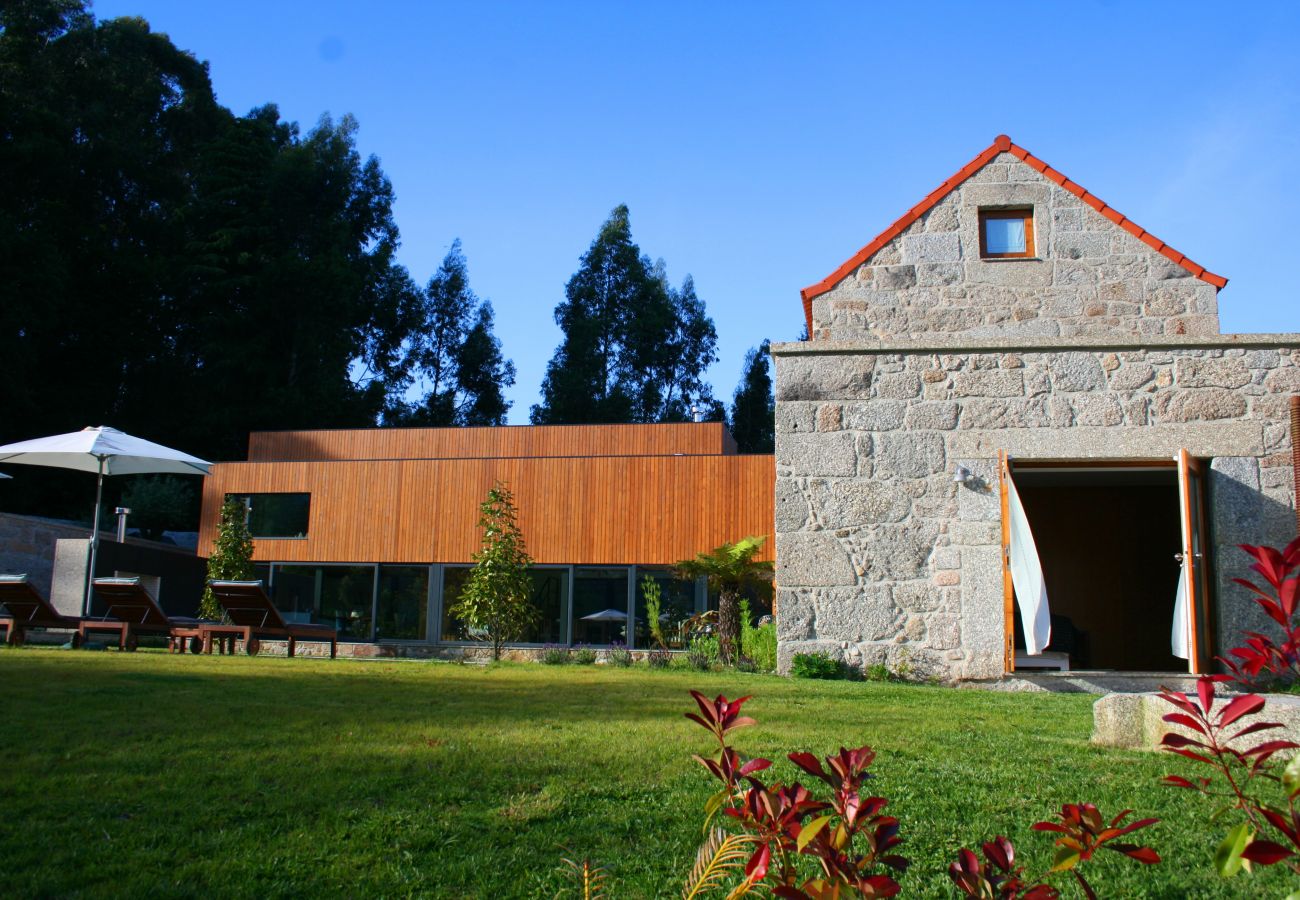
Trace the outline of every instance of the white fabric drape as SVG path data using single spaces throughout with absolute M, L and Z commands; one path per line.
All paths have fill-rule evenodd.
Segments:
M 1177 585 L 1171 637 L 1171 648 L 1174 656 L 1184 659 L 1190 659 L 1191 641 L 1187 571 L 1187 566 L 1185 561 L 1181 566 Z
M 1028 520 L 1014 483 L 1008 473 L 1007 484 L 1010 542 L 1010 570 L 1022 621 L 1026 653 L 1031 656 L 1041 654 L 1051 639 L 1050 611 L 1042 568 Z

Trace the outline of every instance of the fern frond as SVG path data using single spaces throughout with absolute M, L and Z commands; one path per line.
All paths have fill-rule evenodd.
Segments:
M 579 863 L 563 857 L 562 862 L 569 866 L 568 876 L 575 884 L 583 900 L 604 900 L 605 879 L 607 874 L 605 868 L 585 858 Z
M 695 864 L 683 889 L 683 900 L 692 900 L 720 887 L 727 876 L 743 868 L 749 853 L 747 846 L 756 842 L 752 836 L 743 834 L 730 834 L 719 828 L 713 831 L 698 850 Z M 744 896 L 751 886 L 747 880 L 740 886 L 745 888 L 744 893 L 728 896 Z

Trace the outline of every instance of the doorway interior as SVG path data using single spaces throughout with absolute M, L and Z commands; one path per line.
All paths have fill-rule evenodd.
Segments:
M 1183 508 L 1177 464 L 1173 461 L 1108 465 L 1015 461 L 1010 468 L 1036 545 L 1049 601 L 1052 635 L 1047 651 L 1067 655 L 1071 670 L 1109 670 L 1131 672 L 1187 672 L 1189 662 L 1172 654 L 1171 639 L 1184 541 Z M 1013 604 L 1015 647 L 1024 647 L 1018 604 Z M 1014 666 L 1018 671 L 1033 667 L 1032 658 Z

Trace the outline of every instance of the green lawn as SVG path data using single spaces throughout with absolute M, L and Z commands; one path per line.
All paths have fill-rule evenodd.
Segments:
M 1005 832 L 1035 868 L 1051 857 L 1049 836 L 1029 833 L 1028 825 L 1068 801 L 1093 800 L 1107 813 L 1129 807 L 1164 820 L 1142 834 L 1167 860 L 1149 869 L 1107 853 L 1094 882 L 1105 897 L 1282 896 L 1282 872 L 1224 882 L 1211 873 L 1210 856 L 1220 827 L 1206 827 L 1207 807 L 1196 796 L 1157 786 L 1161 773 L 1188 769 L 1172 757 L 1098 750 L 1088 745 L 1091 697 L 1074 695 L 1011 695 L 910 686 L 784 680 L 767 676 L 520 665 L 480 668 L 447 664 L 205 657 L 7 648 L 0 652 L 0 749 L 0 863 L 6 896 L 147 895 L 554 896 L 564 885 L 559 858 L 586 855 L 607 865 L 615 897 L 675 896 L 699 838 L 702 806 L 714 787 L 689 754 L 708 750 L 707 735 L 685 719 L 691 687 L 732 696 L 750 692 L 759 727 L 740 732 L 741 750 L 777 757 L 794 748 L 821 753 L 868 742 L 878 750 L 875 786 L 901 821 L 912 868 L 903 879 L 904 896 L 953 897 L 944 869 L 959 847 Z M 794 767 L 784 760 L 775 769 L 788 778 Z

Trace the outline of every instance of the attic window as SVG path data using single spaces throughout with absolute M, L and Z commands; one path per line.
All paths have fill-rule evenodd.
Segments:
M 1035 256 L 1033 217 L 1033 208 L 1014 209 L 983 209 L 979 210 L 980 253 L 982 259 L 995 259 L 1031 258 Z

